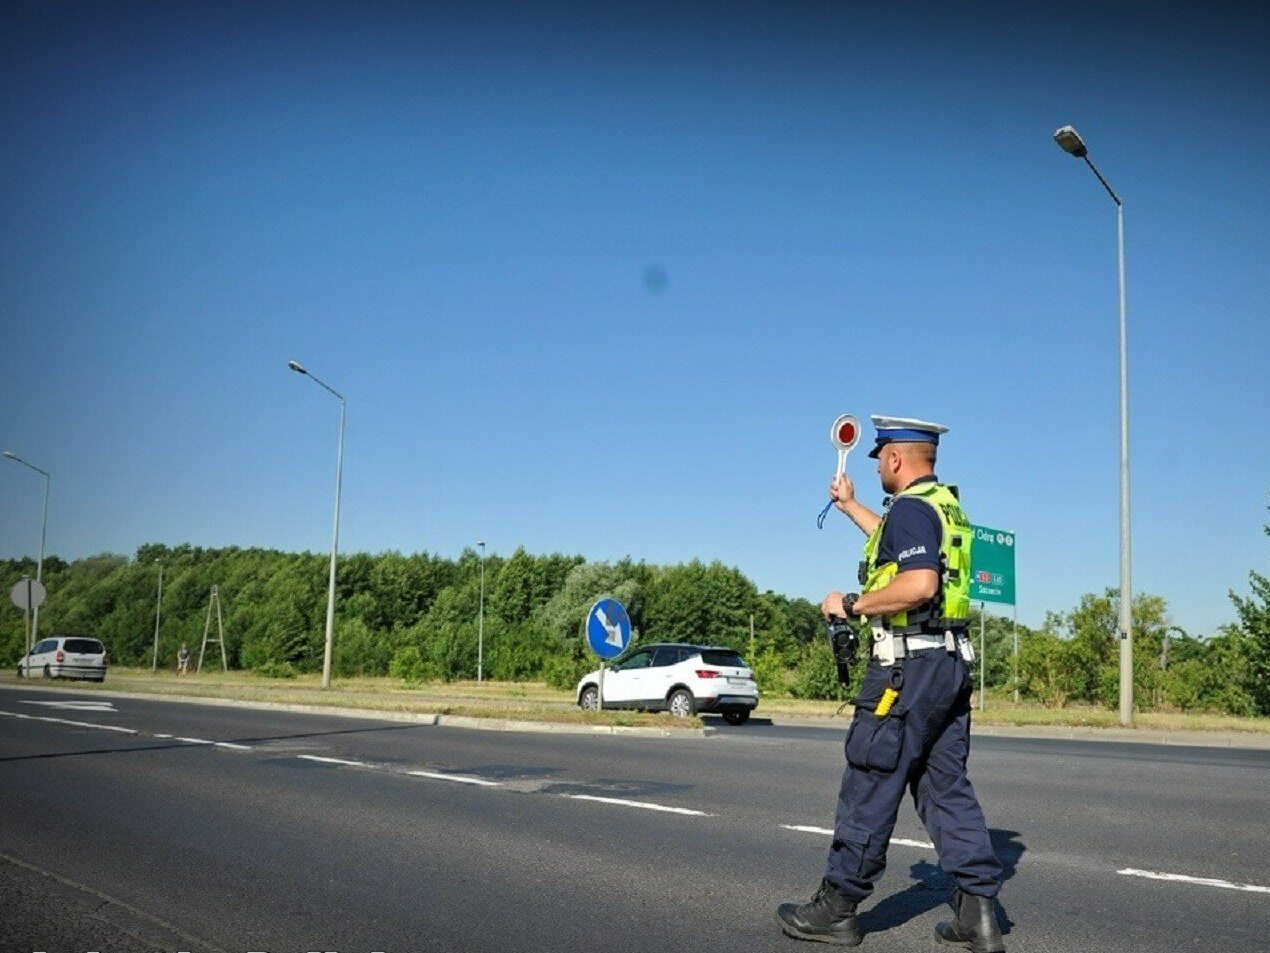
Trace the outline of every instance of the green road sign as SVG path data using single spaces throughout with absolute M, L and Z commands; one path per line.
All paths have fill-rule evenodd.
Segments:
M 970 597 L 972 601 L 1003 603 L 1012 605 L 1016 604 L 1015 571 L 1015 534 L 1010 532 L 975 525 L 971 556 L 971 580 Z

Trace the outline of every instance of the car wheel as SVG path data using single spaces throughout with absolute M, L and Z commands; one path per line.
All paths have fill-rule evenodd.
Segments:
M 750 711 L 746 709 L 733 709 L 722 712 L 722 716 L 726 723 L 730 725 L 737 726 L 744 724 L 750 717 Z
M 594 686 L 587 686 L 581 694 L 579 701 L 579 707 L 585 711 L 597 711 L 599 708 L 599 696 L 598 689 Z
M 684 718 L 691 717 L 696 714 L 695 700 L 691 692 L 685 689 L 678 689 L 671 694 L 668 700 L 668 711 L 677 718 Z

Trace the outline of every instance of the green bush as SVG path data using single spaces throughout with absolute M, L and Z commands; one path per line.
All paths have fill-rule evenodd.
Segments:
M 795 697 L 809 699 L 836 699 L 845 698 L 844 690 L 839 681 L 831 647 L 827 639 L 818 639 L 805 648 L 792 693 Z M 860 670 L 864 667 L 862 663 L 854 667 Z
M 786 680 L 788 670 L 781 656 L 775 650 L 769 649 L 759 653 L 754 657 L 747 660 L 754 673 L 761 692 L 765 695 L 772 696 L 788 695 L 790 690 Z
M 392 677 L 399 678 L 409 684 L 418 684 L 427 680 L 430 673 L 427 665 L 416 645 L 411 644 L 400 647 L 395 651 L 389 664 L 389 673 Z
M 555 655 L 548 658 L 542 670 L 543 680 L 552 687 L 563 690 L 571 690 L 575 688 L 579 680 L 589 671 L 598 666 L 588 664 L 584 659 L 570 655 Z
M 1019 656 L 1019 673 L 1021 690 L 1048 705 L 1063 708 L 1071 697 L 1080 693 L 1084 683 L 1081 649 L 1079 645 L 1046 632 L 1037 632 L 1021 640 Z

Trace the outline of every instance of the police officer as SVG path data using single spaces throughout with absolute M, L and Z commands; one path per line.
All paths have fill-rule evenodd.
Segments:
M 881 516 L 858 502 L 851 479 L 840 474 L 829 489 L 833 503 L 868 535 L 860 570 L 861 595 L 854 601 L 832 591 L 821 606 L 827 617 L 865 616 L 872 627 L 872 652 L 846 743 L 847 766 L 843 777 L 826 873 L 816 894 L 806 904 L 782 903 L 776 914 L 785 934 L 795 938 L 853 946 L 863 941 L 855 913 L 882 874 L 899 804 L 907 788 L 939 855 L 941 866 L 955 877 L 954 920 L 937 925 L 939 940 L 980 953 L 1002 953 L 1004 946 L 992 901 L 1000 887 L 1001 865 L 992 848 L 984 817 L 967 774 L 973 651 L 968 637 L 971 529 L 954 489 L 939 483 L 934 471 L 939 438 L 948 428 L 926 421 L 875 416 L 876 445 L 869 455 L 877 460 L 883 491 L 890 496 Z

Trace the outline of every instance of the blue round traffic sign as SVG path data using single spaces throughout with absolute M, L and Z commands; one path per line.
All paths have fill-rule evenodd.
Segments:
M 592 650 L 602 659 L 610 659 L 619 656 L 629 645 L 631 637 L 631 622 L 629 614 L 623 605 L 617 600 L 609 598 L 597 601 L 592 607 L 588 615 L 586 625 L 587 639 Z

